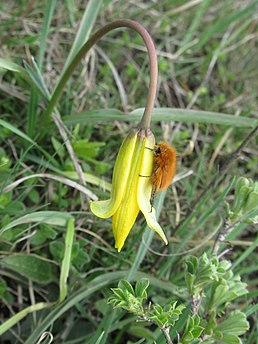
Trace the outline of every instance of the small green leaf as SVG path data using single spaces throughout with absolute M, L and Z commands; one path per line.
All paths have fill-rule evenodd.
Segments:
M 35 282 L 42 284 L 47 284 L 54 280 L 53 265 L 47 261 L 44 260 L 38 256 L 34 255 L 17 254 L 13 254 L 13 255 L 6 257 L 1 260 L 1 264 L 25 277 L 30 279 Z
M 59 241 L 54 241 L 49 244 L 49 249 L 52 256 L 56 262 L 60 263 L 62 260 L 64 255 L 65 245 L 63 241 L 57 240 Z
M 242 343 L 240 339 L 235 335 L 230 334 L 227 334 L 223 335 L 223 337 L 221 341 L 222 344 L 240 344 Z
M 44 243 L 49 239 L 51 239 L 51 240 L 55 239 L 58 233 L 58 232 L 51 227 L 51 226 L 44 224 L 40 224 L 39 227 L 36 232 L 32 237 L 30 240 L 31 244 L 31 245 L 36 246 L 41 245 Z
M 62 226 L 66 226 L 67 220 L 73 217 L 69 213 L 65 212 L 49 211 L 38 211 L 40 212 L 35 212 L 28 214 L 13 221 L 0 230 L 0 234 L 9 229 L 21 224 L 29 223 L 33 222 L 44 223 L 52 225 Z M 11 202 L 12 205 L 15 202 Z
M 199 338 L 202 333 L 204 329 L 203 327 L 199 326 L 195 326 L 192 331 L 191 334 L 192 332 L 193 338 L 197 339 L 198 338 Z
M 218 324 L 216 330 L 221 332 L 224 333 L 236 335 L 238 336 L 244 334 L 249 328 L 249 324 L 244 313 L 240 311 L 237 310 L 230 313 L 226 319 L 222 322 Z
M 0 279 L 0 299 L 1 299 L 3 298 L 5 293 L 7 289 L 7 285 L 5 281 L 6 280 Z
M 235 191 L 235 196 L 233 206 L 231 211 L 228 204 L 227 207 L 227 215 L 229 223 L 235 223 L 239 222 L 246 223 L 258 223 L 258 205 L 257 207 L 258 199 L 258 182 L 255 182 L 251 179 L 249 179 L 242 177 L 237 180 Z
M 121 288 L 111 288 L 112 292 L 114 293 L 117 298 L 117 299 L 126 301 L 127 299 L 127 298 L 124 292 Z
M 25 78 L 28 78 L 27 74 L 25 70 L 25 69 L 18 65 L 10 61 L 6 60 L 2 58 L 0 58 L 0 69 L 3 69 L 19 73 Z
M 146 299 L 147 297 L 147 293 L 146 291 L 149 285 L 149 280 L 147 279 L 142 279 L 138 281 L 137 282 L 135 288 L 135 293 L 136 297 Z
M 94 158 L 98 156 L 99 152 L 99 148 L 105 146 L 105 143 L 103 142 L 88 142 L 88 140 L 79 140 L 72 144 L 75 152 L 78 156 L 79 157 L 84 159 L 87 160 L 90 158 Z
M 72 260 L 72 264 L 80 271 L 82 270 L 85 265 L 91 261 L 91 259 L 89 255 L 81 249 L 80 250 L 76 256 Z
M 135 296 L 135 293 L 133 288 L 131 284 L 126 280 L 120 280 L 118 286 L 120 288 L 123 290 L 127 290 L 126 291 L 134 296 Z
M 2 193 L 0 195 L 0 209 L 3 209 L 11 202 L 12 198 L 12 192 L 7 192 L 9 193 L 4 193 L 6 194 Z
M 39 204 L 40 200 L 40 195 L 38 191 L 34 189 L 31 189 L 29 193 L 28 192 L 28 196 L 31 202 L 35 204 Z
M 64 144 L 59 141 L 53 136 L 51 138 L 52 144 L 55 150 L 55 151 L 60 158 L 63 159 L 65 158 L 66 154 L 65 147 L 64 149 Z

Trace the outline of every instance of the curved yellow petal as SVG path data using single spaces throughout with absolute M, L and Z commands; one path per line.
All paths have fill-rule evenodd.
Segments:
M 138 204 L 137 199 L 138 184 L 141 177 L 139 176 L 141 168 L 143 155 L 144 155 L 146 138 L 145 137 L 145 132 L 139 131 L 136 142 L 134 152 L 132 159 L 131 168 L 124 195 L 123 199 L 118 209 L 113 216 L 113 220 L 112 224 L 115 240 L 115 246 L 118 250 L 120 252 L 129 233 L 135 221 L 140 209 Z
M 129 233 L 135 221 L 140 209 L 137 202 L 136 191 L 137 193 L 137 186 L 128 196 L 125 200 L 119 207 L 115 214 L 113 216 L 112 221 L 112 225 L 115 241 L 115 248 L 120 252 Z
M 119 150 L 116 161 L 114 169 L 112 181 L 111 198 L 107 200 L 101 201 L 91 201 L 90 206 L 92 212 L 97 216 L 101 218 L 106 218 L 110 217 L 115 213 L 119 206 L 122 200 L 126 187 L 127 182 L 131 167 L 132 159 L 134 152 L 136 142 L 137 138 L 137 131 L 133 130 L 126 136 Z
M 150 181 L 150 178 L 146 177 L 140 177 L 138 185 L 137 196 L 138 204 L 140 209 L 144 216 L 149 227 L 154 230 L 157 234 L 158 233 L 167 246 L 168 242 L 167 239 L 161 227 L 157 221 L 156 217 L 156 213 L 155 209 L 151 205 L 150 201 L 152 189 L 152 185 Z M 143 156 L 142 164 L 140 172 L 140 176 L 151 176 L 153 163 L 153 154 L 150 149 L 145 149 Z M 148 135 L 146 142 L 146 147 L 154 149 L 155 140 L 153 135 Z

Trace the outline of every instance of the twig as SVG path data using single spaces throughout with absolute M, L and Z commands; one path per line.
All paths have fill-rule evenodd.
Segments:
M 52 120 L 53 119 L 66 146 L 67 150 L 69 154 L 75 169 L 78 175 L 80 183 L 83 185 L 86 185 L 82 169 L 76 157 L 73 149 L 67 134 L 66 129 L 61 119 L 58 115 L 53 114 L 52 116 Z M 81 194 L 81 203 L 83 209 L 84 207 L 84 198 Z
M 201 304 L 202 298 L 201 296 L 195 297 L 193 296 L 191 299 L 191 307 L 192 313 L 193 315 L 198 314 L 199 309 Z
M 173 344 L 173 343 L 170 337 L 169 332 L 169 328 L 167 327 L 163 327 L 165 328 L 161 328 L 161 330 L 165 337 L 166 341 L 167 344 Z
M 166 327 L 164 326 L 159 329 L 162 331 L 162 332 L 166 340 L 166 343 L 169 344 L 173 344 L 172 340 L 171 340 L 169 332 L 170 328 L 171 327 Z M 142 314 L 141 316 L 140 314 L 140 318 L 145 321 L 152 324 L 155 324 L 155 322 L 154 322 L 150 319 L 144 314 Z M 150 308 L 150 305 L 149 306 Z
M 46 173 L 37 173 L 39 174 L 34 174 L 21 178 L 10 184 L 5 187 L 2 191 L 2 193 L 6 193 L 9 192 L 14 189 L 21 183 L 29 179 L 34 178 L 46 178 L 54 180 L 69 186 L 79 191 L 83 194 L 87 196 L 89 198 L 93 200 L 98 200 L 98 198 L 95 194 L 85 187 L 78 183 L 70 179 Z
M 221 228 L 218 234 L 216 239 L 215 240 L 213 247 L 212 254 L 217 254 L 219 250 L 220 245 L 225 241 L 225 239 L 239 223 L 235 223 L 232 225 L 225 221 L 223 226 Z
M 191 215 L 195 213 L 197 207 L 204 197 L 219 183 L 226 171 L 233 162 L 238 159 L 245 146 L 247 146 L 251 140 L 253 138 L 257 135 L 258 131 L 258 124 L 247 136 L 240 146 L 232 153 L 227 155 L 221 162 L 219 170 L 219 175 L 220 177 L 217 181 L 218 173 L 215 174 L 215 175 L 210 182 L 197 199 L 189 209 L 186 214 L 184 218 L 178 223 L 172 231 L 171 235 L 174 235 L 180 228 L 189 218 Z

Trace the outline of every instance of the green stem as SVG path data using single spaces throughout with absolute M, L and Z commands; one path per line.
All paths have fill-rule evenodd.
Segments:
M 53 305 L 52 303 L 47 303 L 42 302 L 35 304 L 24 309 L 17 313 L 5 322 L 4 323 L 0 325 L 0 336 L 20 321 L 29 314 L 49 307 Z
M 43 118 L 43 124 L 47 124 L 50 120 L 51 115 L 64 88 L 66 83 L 81 60 L 88 52 L 104 35 L 113 30 L 122 27 L 127 27 L 132 29 L 140 34 L 143 39 L 148 51 L 149 58 L 150 62 L 150 78 L 149 89 L 147 97 L 146 107 L 142 118 L 140 124 L 140 129 L 147 129 L 150 127 L 151 115 L 154 104 L 156 93 L 158 77 L 158 66 L 156 52 L 154 44 L 151 37 L 147 31 L 142 25 L 135 21 L 127 19 L 122 20 L 118 20 L 106 25 L 96 32 L 92 36 L 81 48 L 76 55 L 61 78 L 57 85 L 51 98 Z
M 65 240 L 65 249 L 64 256 L 62 262 L 60 277 L 59 286 L 60 290 L 59 301 L 57 302 L 61 303 L 66 298 L 67 292 L 67 280 L 69 273 L 71 262 L 72 249 L 74 237 L 75 228 L 74 227 L 74 218 L 70 218 L 67 222 L 67 230 Z

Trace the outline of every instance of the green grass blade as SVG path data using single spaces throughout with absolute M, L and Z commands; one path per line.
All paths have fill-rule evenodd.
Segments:
M 43 309 L 46 308 L 50 307 L 52 305 L 49 303 L 45 303 L 41 302 L 34 305 L 30 306 L 19 312 L 5 322 L 1 325 L 0 326 L 0 335 L 2 335 L 4 333 L 20 321 L 29 314 Z
M 69 19 L 72 27 L 73 26 L 75 25 L 75 18 L 74 13 L 76 9 L 74 2 L 74 0 L 66 0 L 66 5 L 68 9 L 69 15 Z
M 152 122 L 167 121 L 174 121 L 196 123 L 216 124 L 234 127 L 250 128 L 254 126 L 258 120 L 247 117 L 235 116 L 227 114 L 205 111 L 170 108 L 155 108 L 152 113 Z M 125 114 L 121 111 L 116 109 L 102 109 L 91 111 L 84 111 L 79 114 L 68 115 L 63 118 L 64 122 L 68 125 L 77 124 L 86 124 L 100 122 L 126 121 L 135 122 L 141 121 L 140 120 L 144 110 L 142 107 L 133 111 L 129 114 Z
M 49 32 L 50 25 L 53 15 L 56 4 L 56 0 L 48 0 L 46 4 L 45 5 L 45 11 L 43 24 L 40 37 L 40 41 L 38 57 L 38 65 L 40 70 L 41 70 L 43 63 L 44 54 L 46 46 L 47 41 L 47 37 Z
M 67 222 L 67 226 L 65 242 L 65 247 L 64 256 L 62 261 L 60 277 L 59 285 L 60 289 L 59 302 L 60 303 L 66 298 L 67 292 L 67 278 L 68 278 L 71 261 L 72 248 L 74 237 L 75 228 L 74 227 L 74 220 L 73 218 L 69 218 Z
M 11 132 L 25 140 L 31 144 L 36 146 L 37 145 L 35 141 L 34 141 L 27 135 L 17 128 L 15 127 L 11 124 L 1 119 L 0 120 L 0 126 L 2 126 L 7 129 L 11 131 Z
M 202 25 L 201 19 L 205 16 L 205 13 L 208 9 L 211 2 L 211 0 L 205 0 L 201 2 L 199 7 L 196 11 L 196 13 L 191 25 L 186 33 L 185 38 L 184 36 L 183 47 L 179 50 L 184 50 L 184 46 L 190 41 L 198 29 L 200 25 Z
M 24 65 L 27 72 L 31 79 L 31 80 L 36 87 L 44 97 L 48 100 L 49 100 L 50 96 L 49 92 L 44 82 L 43 78 L 37 65 L 34 59 L 32 57 L 33 67 L 35 68 L 33 68 L 25 61 L 24 60 Z
M 90 0 L 84 14 L 83 20 L 79 30 L 75 39 L 75 42 L 71 49 L 70 53 L 67 59 L 59 80 L 56 85 L 43 118 L 43 124 L 49 122 L 51 114 L 55 107 L 58 99 L 67 81 L 70 77 L 73 71 L 78 64 L 80 60 L 83 55 L 84 51 L 83 47 L 87 49 L 87 41 L 99 10 L 101 2 L 101 0 Z
M 178 246 L 178 250 L 175 252 L 180 252 L 181 248 L 182 250 L 189 239 L 190 240 L 200 228 L 200 227 L 204 225 L 209 218 L 215 211 L 229 192 L 231 189 L 234 183 L 234 178 L 231 179 L 231 180 L 220 195 L 208 209 L 207 204 L 206 202 L 206 211 L 202 211 L 202 213 L 198 220 L 196 222 L 193 229 L 187 233 L 186 234 L 182 228 L 179 232 L 184 235 L 184 239 L 180 245 Z M 185 226 L 184 229 L 186 230 Z M 220 227 L 220 225 L 217 226 Z
M 103 331 L 96 342 L 96 344 L 100 344 L 105 333 L 104 331 Z M 111 319 L 108 321 L 112 321 L 112 317 Z
M 45 157 L 51 161 L 53 165 L 56 165 L 56 162 L 54 158 L 46 151 L 40 146 L 32 139 L 26 134 L 11 124 L 1 119 L 0 120 L 0 125 L 9 130 L 16 135 L 20 137 L 28 142 L 32 145 L 36 147 L 41 153 L 43 153 Z
M 98 14 L 103 1 L 104 0 L 90 0 L 88 3 L 83 16 L 80 27 L 78 31 L 71 49 L 69 54 L 66 60 L 64 68 L 62 74 L 64 73 L 68 66 L 82 46 L 88 39 L 96 20 Z
M 40 211 L 38 212 L 34 212 L 23 216 L 15 220 L 10 222 L 0 230 L 0 235 L 7 230 L 19 225 L 27 223 L 35 222 L 38 223 L 43 223 L 65 227 L 67 223 L 68 220 L 72 218 L 72 217 L 73 216 L 66 212 L 50 211 Z
M 249 257 L 250 257 L 251 253 L 257 248 L 258 242 L 258 235 L 257 237 L 254 241 L 252 245 L 248 248 L 236 259 L 232 265 L 232 269 L 234 270 L 239 264 Z
M 17 64 L 10 61 L 6 60 L 2 58 L 0 58 L 0 69 L 2 69 L 10 71 L 17 73 L 19 73 L 22 77 L 28 81 L 30 80 L 26 71 L 24 68 L 18 65 Z
M 213 24 L 209 30 L 205 31 L 204 32 L 200 37 L 198 45 L 198 49 L 199 49 L 208 42 L 208 41 L 215 33 L 220 32 L 224 30 L 229 27 L 229 25 L 236 21 L 241 19 L 244 20 L 244 17 L 248 15 L 254 11 L 257 6 L 258 2 L 257 0 L 254 0 L 248 5 L 242 8 L 238 11 L 234 11 L 230 14 Z
M 50 23 L 52 19 L 53 14 L 56 3 L 56 0 L 48 0 L 45 6 L 45 10 L 44 19 L 41 31 L 40 39 L 39 43 L 38 62 L 38 68 L 39 74 L 42 69 L 43 61 L 46 45 L 47 40 L 47 36 L 49 32 Z M 29 104 L 28 115 L 28 134 L 33 137 L 36 123 L 37 120 L 39 95 L 37 90 L 34 88 L 32 88 Z M 43 79 L 42 74 L 40 76 L 41 82 Z
M 245 312 L 246 316 L 249 316 L 257 312 L 258 312 L 258 304 L 253 304 L 255 305 L 251 305 L 246 308 L 248 309 L 245 309 Z
M 250 127 L 254 126 L 257 122 L 257 120 L 246 117 L 238 117 L 231 115 L 227 114 L 204 111 L 184 109 L 164 108 L 155 108 L 153 111 L 153 115 L 152 120 L 156 121 L 165 120 L 174 120 L 182 122 L 202 123 L 211 124 L 215 124 L 228 126 L 239 127 Z M 143 113 L 143 109 L 138 109 L 131 112 L 131 114 L 135 114 L 140 115 Z
M 117 313 L 118 313 L 117 310 L 114 309 L 109 312 L 107 312 L 103 319 L 96 330 L 94 334 L 90 339 L 88 343 L 89 344 L 94 344 L 99 343 L 103 344 L 106 343 L 109 331 L 113 323 L 115 322 Z

